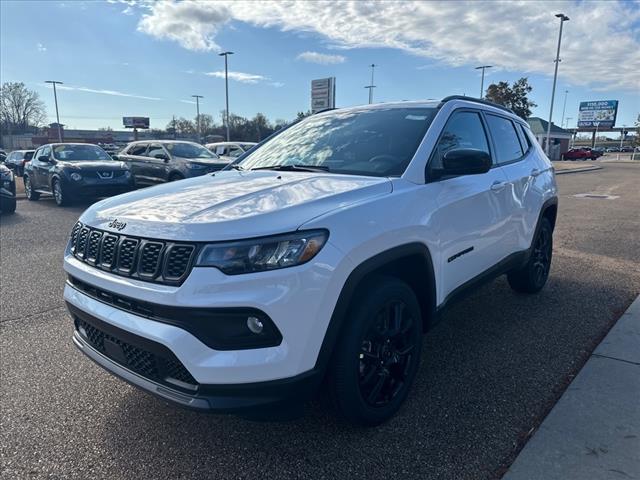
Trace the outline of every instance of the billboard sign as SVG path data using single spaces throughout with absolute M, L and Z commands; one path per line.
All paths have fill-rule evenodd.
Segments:
M 148 129 L 150 124 L 149 117 L 123 117 L 123 124 L 125 128 L 137 128 Z
M 311 85 L 311 112 L 314 113 L 331 108 L 335 108 L 335 77 L 331 77 L 322 79 L 312 80 Z
M 618 100 L 606 100 L 604 101 L 597 101 L 581 102 L 579 107 L 578 124 L 578 128 L 591 128 L 601 130 L 615 127 L 618 105 Z

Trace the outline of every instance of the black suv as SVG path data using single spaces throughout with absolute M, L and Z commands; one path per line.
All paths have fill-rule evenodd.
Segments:
M 79 197 L 98 198 L 123 193 L 133 189 L 133 179 L 129 168 L 122 162 L 113 160 L 104 150 L 94 144 L 84 144 L 67 143 L 42 145 L 35 153 L 31 161 L 26 164 L 23 177 L 26 195 L 28 199 L 34 201 L 39 199 L 41 193 L 52 193 L 57 204 L 62 206 Z
M 2 164 L 0 164 L 0 212 L 10 214 L 14 212 L 16 208 L 16 191 L 15 178 L 13 172 L 8 168 Z
M 134 176 L 136 185 L 143 186 L 194 177 L 220 170 L 229 163 L 206 148 L 196 143 L 183 141 L 162 141 L 139 141 L 129 144 L 116 158 L 125 162 L 129 165 Z

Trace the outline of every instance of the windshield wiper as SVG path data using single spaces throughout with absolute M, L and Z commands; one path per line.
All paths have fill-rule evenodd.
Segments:
M 287 165 L 278 165 L 266 166 L 253 168 L 250 170 L 266 170 L 289 171 L 317 172 L 330 172 L 330 168 L 326 166 L 320 165 L 289 164 Z
M 232 164 L 228 166 L 230 168 L 241 171 L 242 170 L 246 170 L 241 166 L 236 164 Z

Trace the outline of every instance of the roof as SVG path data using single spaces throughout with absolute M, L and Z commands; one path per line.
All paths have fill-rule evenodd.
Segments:
M 223 142 L 214 142 L 208 143 L 205 145 L 213 146 L 242 145 L 246 145 L 251 144 L 249 145 L 254 145 L 258 144 L 256 142 L 246 141 L 233 141 L 225 142 L 227 141 Z
M 536 135 L 547 134 L 548 122 L 538 117 L 531 117 L 527 119 L 532 131 Z M 569 131 L 559 127 L 552 123 L 551 126 L 551 134 L 557 134 L 570 136 L 573 134 Z
M 162 144 L 173 143 L 177 143 L 194 144 L 201 145 L 197 143 L 190 141 L 181 140 L 163 139 L 145 139 L 141 140 L 138 140 L 130 142 L 129 141 L 130 144 L 139 143 L 158 143 Z

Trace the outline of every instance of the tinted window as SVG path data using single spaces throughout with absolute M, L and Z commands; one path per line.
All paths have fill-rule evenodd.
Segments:
M 147 144 L 136 144 L 132 146 L 128 150 L 127 154 L 132 155 L 143 156 L 145 153 L 147 148 Z
M 202 146 L 194 143 L 167 143 L 165 146 L 172 156 L 190 159 L 208 159 L 217 158 L 217 156 L 209 150 Z
M 25 161 L 29 161 L 33 158 L 34 152 L 32 151 L 28 151 L 30 152 L 25 152 L 24 157 Z
M 268 141 L 260 148 L 251 152 L 239 165 L 247 169 L 299 165 L 306 165 L 327 168 L 331 172 L 359 175 L 384 176 L 394 176 L 402 174 L 411 160 L 432 120 L 436 110 L 432 108 L 392 108 L 357 109 L 332 112 L 311 116 L 283 131 Z
M 531 146 L 529 139 L 524 131 L 525 126 L 524 128 L 521 124 L 516 124 L 516 129 L 524 152 L 527 152 Z
M 440 169 L 443 167 L 442 158 L 447 151 L 454 149 L 477 149 L 485 152 L 490 153 L 487 139 L 482 122 L 478 113 L 474 112 L 459 112 L 452 115 L 445 128 L 435 149 L 430 165 L 431 168 Z
M 166 156 L 166 154 L 164 150 L 161 145 L 157 144 L 152 144 L 149 146 L 149 150 L 146 156 L 150 157 L 157 158 L 156 155 L 162 155 Z
M 517 134 L 514 126 L 510 119 L 493 115 L 487 115 L 487 121 L 495 144 L 497 164 L 502 164 L 510 162 L 522 157 L 523 151 Z

